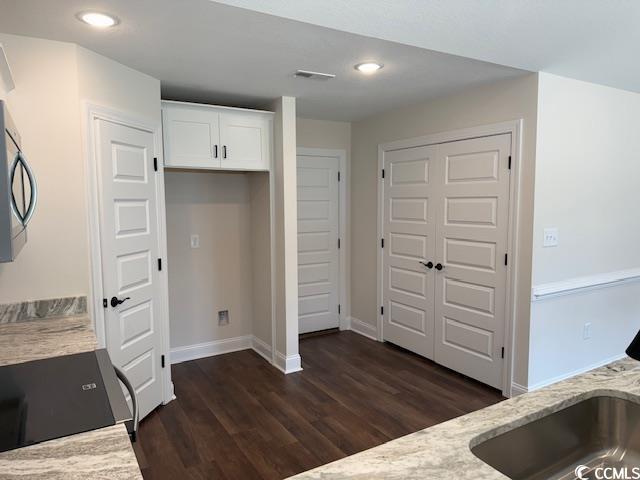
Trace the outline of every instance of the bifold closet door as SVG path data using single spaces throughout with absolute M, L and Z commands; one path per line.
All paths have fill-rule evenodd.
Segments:
M 442 165 L 443 177 L 440 184 L 436 221 L 435 257 L 445 268 L 435 273 L 435 347 L 434 358 L 436 362 L 497 388 L 502 386 L 502 382 L 506 286 L 507 267 L 506 263 L 509 205 L 509 157 L 511 149 L 511 136 L 506 134 L 441 144 L 437 148 L 437 163 Z
M 434 257 L 436 207 L 433 200 L 439 195 L 440 187 L 438 183 L 439 174 L 436 159 L 436 147 L 427 146 L 386 152 L 384 159 L 384 221 L 383 276 L 383 327 L 384 339 L 428 358 L 433 358 L 434 336 L 434 292 L 433 283 L 434 271 L 426 266 Z

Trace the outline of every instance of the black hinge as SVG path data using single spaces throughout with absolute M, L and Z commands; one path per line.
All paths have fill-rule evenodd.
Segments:
M 338 249 L 342 248 L 341 247 L 341 240 L 342 239 L 338 238 Z
M 512 162 L 512 156 L 509 156 L 508 161 L 508 169 L 511 170 Z
M 340 315 L 341 311 L 341 306 L 342 305 L 338 304 L 338 312 Z
M 161 355 L 161 367 L 164 368 L 165 368 L 165 355 Z
M 384 307 L 382 306 L 381 305 L 380 310 L 381 315 L 384 315 Z
M 103 298 L 103 308 L 107 308 L 108 306 L 108 302 L 106 298 Z
M 158 258 L 157 263 L 158 261 L 158 270 L 161 271 L 162 271 L 162 262 L 161 258 Z
M 508 255 L 509 254 L 505 253 L 504 260 L 504 264 L 505 266 L 508 265 Z
M 384 248 L 384 238 L 382 238 L 381 241 L 381 248 Z
M 338 172 L 338 182 L 342 181 L 341 180 L 341 174 L 339 170 Z
M 157 157 L 154 157 L 153 160 L 154 171 L 158 172 L 158 166 Z
M 384 180 L 385 176 L 385 169 L 382 169 L 382 177 Z
M 501 350 L 501 358 L 504 358 L 504 347 L 502 347 Z

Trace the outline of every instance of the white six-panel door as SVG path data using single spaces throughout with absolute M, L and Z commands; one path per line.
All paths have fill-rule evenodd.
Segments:
M 509 207 L 509 158 L 511 147 L 511 134 L 504 134 L 395 151 L 385 152 L 384 213 L 384 237 L 387 244 L 383 251 L 383 292 L 384 306 L 383 325 L 384 339 L 421 354 L 443 365 L 497 388 L 502 386 L 507 266 L 506 262 Z
M 339 252 L 338 247 L 339 235 L 339 185 L 338 181 L 339 159 L 334 157 L 307 156 L 298 155 L 297 160 L 298 261 L 298 274 L 299 334 L 339 327 Z
M 100 172 L 100 234 L 104 295 L 107 300 L 105 319 L 106 345 L 113 363 L 122 368 L 137 392 L 141 419 L 162 402 L 161 357 L 162 349 L 161 329 L 159 324 L 160 292 L 158 261 L 158 224 L 156 216 L 156 185 L 153 166 L 154 138 L 153 133 L 99 119 L 97 129 L 97 161 Z M 115 307 L 110 306 L 111 296 L 126 301 Z

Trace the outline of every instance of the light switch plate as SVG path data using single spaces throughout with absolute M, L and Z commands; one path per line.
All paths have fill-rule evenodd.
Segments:
M 192 249 L 195 249 L 200 247 L 200 240 L 199 235 L 195 234 L 192 234 L 190 238 L 190 245 Z
M 558 228 L 545 228 L 544 231 L 543 243 L 543 247 L 553 247 L 558 246 L 559 239 Z

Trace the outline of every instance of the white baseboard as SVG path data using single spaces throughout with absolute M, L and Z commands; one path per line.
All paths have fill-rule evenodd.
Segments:
M 257 337 L 252 335 L 252 349 L 270 363 L 272 362 L 272 351 L 271 346 Z
M 583 368 L 577 369 L 568 373 L 547 379 L 530 386 L 526 390 L 529 392 L 539 389 L 558 382 L 575 376 L 619 360 L 625 358 L 626 354 L 620 354 L 595 363 L 587 366 Z
M 280 352 L 276 350 L 275 361 L 275 366 L 284 373 L 287 374 L 302 371 L 301 358 L 299 354 L 286 356 Z
M 170 352 L 170 363 L 174 364 L 206 357 L 248 349 L 252 348 L 252 336 L 247 335 L 226 339 L 213 341 L 187 346 L 173 348 Z
M 373 326 L 354 317 L 350 317 L 349 321 L 350 325 L 350 329 L 355 332 L 366 337 L 377 341 L 377 327 Z
M 521 385 L 514 382 L 512 382 L 511 387 L 510 398 L 513 397 L 521 395 L 527 393 L 528 391 L 527 387 Z

